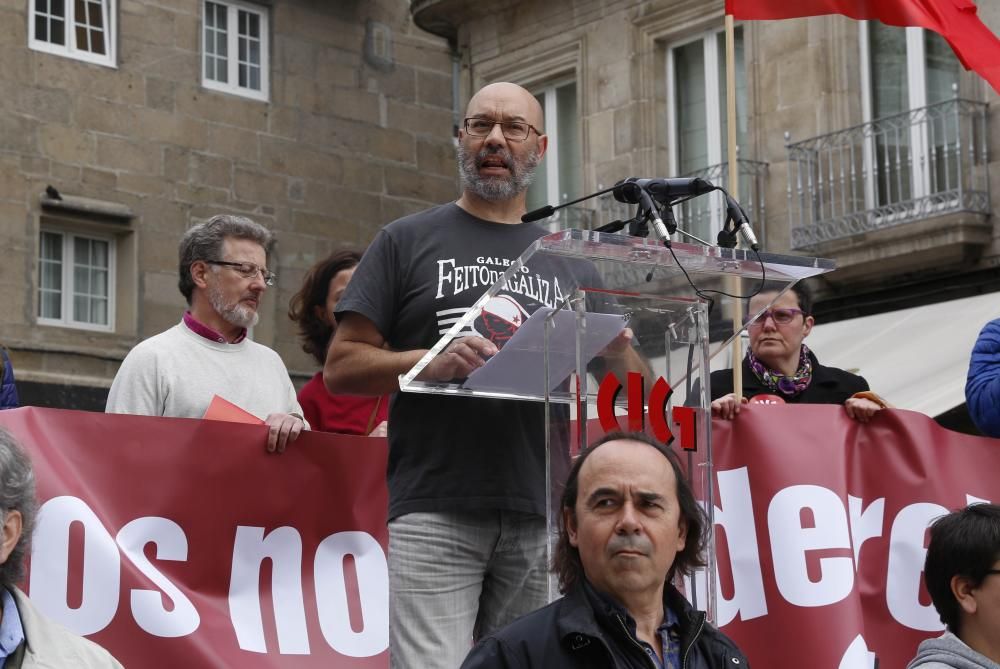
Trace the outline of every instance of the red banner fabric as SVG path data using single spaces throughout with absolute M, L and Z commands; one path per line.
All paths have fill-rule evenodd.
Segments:
M 726 0 L 726 13 L 737 19 L 754 20 L 771 20 L 835 14 L 843 15 L 859 20 L 878 20 L 888 25 L 921 27 L 937 33 L 944 37 L 967 69 L 972 69 L 985 79 L 996 91 L 1000 92 L 1000 40 L 978 17 L 976 4 L 971 0 L 797 0 L 793 2 L 786 0 Z
M 110 649 L 127 667 L 366 668 L 387 668 L 387 612 L 385 443 L 383 439 L 306 433 L 283 455 L 265 453 L 265 427 L 208 421 L 134 417 L 29 408 L 0 412 L 0 423 L 19 436 L 34 460 L 43 507 L 34 542 L 28 591 L 41 610 Z M 942 631 L 921 580 L 927 522 L 974 500 L 1000 500 L 1000 441 L 949 432 L 921 414 L 883 410 L 868 426 L 852 421 L 836 406 L 755 405 L 746 407 L 734 422 L 715 421 L 716 513 L 719 559 L 718 624 L 740 644 L 755 667 L 782 667 L 807 661 L 810 666 L 869 669 L 874 652 L 882 669 L 902 669 L 922 639 Z
M 866 426 L 850 419 L 840 406 L 755 405 L 744 408 L 734 422 L 714 421 L 718 558 L 721 585 L 718 594 L 718 622 L 747 653 L 753 667 L 781 667 L 807 660 L 816 667 L 871 669 L 871 652 L 877 656 L 879 669 L 904 669 L 921 640 L 944 631 L 921 578 L 929 521 L 975 501 L 1000 501 L 1000 440 L 949 432 L 921 413 L 883 410 Z
M 388 612 L 385 452 L 384 440 L 305 432 L 285 454 L 265 453 L 267 427 L 225 422 L 127 416 L 27 408 L 0 412 L 0 423 L 18 436 L 33 458 L 42 509 L 34 537 L 28 594 L 43 612 L 108 648 L 127 668 L 205 667 L 288 668 L 387 668 Z

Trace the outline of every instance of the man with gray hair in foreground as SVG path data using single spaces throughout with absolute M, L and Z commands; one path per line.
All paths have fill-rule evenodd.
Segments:
M 179 288 L 190 306 L 179 324 L 136 345 L 122 363 L 110 389 L 106 411 L 112 413 L 201 418 L 216 395 L 254 414 L 269 426 L 267 450 L 280 452 L 308 427 L 284 363 L 275 351 L 247 338 L 248 330 L 258 322 L 257 308 L 268 286 L 273 285 L 276 277 L 266 266 L 267 252 L 273 241 L 272 233 L 263 226 L 242 216 L 218 215 L 192 227 L 184 234 L 179 247 Z
M 24 559 L 28 551 L 36 517 L 35 481 L 30 461 L 10 433 L 0 427 L 0 506 L 3 522 L 0 550 L 0 596 L 3 604 L 0 613 L 0 665 L 7 669 L 38 669 L 60 667 L 79 669 L 121 669 L 121 665 L 104 649 L 90 641 L 76 635 L 43 617 L 15 584 L 24 577 Z

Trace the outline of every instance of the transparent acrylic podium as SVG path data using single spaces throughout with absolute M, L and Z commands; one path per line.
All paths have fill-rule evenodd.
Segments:
M 727 347 L 743 328 L 732 325 L 733 300 L 745 315 L 747 301 L 729 296 L 749 296 L 763 284 L 780 295 L 797 281 L 833 270 L 833 261 L 746 251 L 674 243 L 671 249 L 653 240 L 579 230 L 565 230 L 537 239 L 503 274 L 400 381 L 401 391 L 496 398 L 544 403 L 545 433 L 538 435 L 538 448 L 545 448 L 548 473 L 546 489 L 550 544 L 554 547 L 562 486 L 574 454 L 602 435 L 598 397 L 602 383 L 612 372 L 622 386 L 611 405 L 623 429 L 642 417 L 646 432 L 658 417 L 664 419 L 675 439 L 670 446 L 680 455 L 695 494 L 711 517 L 714 506 L 710 422 L 709 360 Z M 443 383 L 420 380 L 422 370 L 455 339 L 473 334 L 492 339 L 501 351 L 466 378 Z M 707 585 L 685 593 L 693 604 L 715 617 L 714 541 L 709 541 Z M 672 421 L 673 407 L 695 407 L 693 424 L 687 425 L 690 450 L 681 448 L 680 428 Z M 544 306 L 527 315 L 515 305 L 527 295 Z M 663 380 L 673 391 L 663 399 Z M 550 582 L 550 600 L 558 595 Z

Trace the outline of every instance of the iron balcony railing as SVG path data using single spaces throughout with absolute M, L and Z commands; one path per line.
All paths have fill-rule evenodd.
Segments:
M 787 145 L 789 164 L 787 197 L 793 250 L 811 250 L 819 244 L 943 214 L 964 211 L 989 214 L 990 201 L 987 151 L 988 143 L 987 104 L 957 98 Z

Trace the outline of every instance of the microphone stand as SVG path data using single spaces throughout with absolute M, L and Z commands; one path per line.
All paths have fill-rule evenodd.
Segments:
M 679 228 L 672 210 L 673 204 L 691 199 L 694 195 L 681 198 L 665 198 L 662 202 L 653 197 L 646 187 L 637 183 L 633 185 L 638 189 L 638 208 L 635 216 L 625 221 L 617 220 L 594 229 L 597 233 L 616 233 L 628 226 L 630 235 L 644 238 L 648 236 L 650 227 L 654 228 L 666 247 L 670 247 L 670 236 L 678 232 L 686 237 L 706 246 L 713 244 Z M 722 187 L 707 185 L 714 190 L 722 191 L 726 198 L 727 206 L 727 219 L 718 235 L 717 246 L 724 248 L 735 248 L 737 234 L 743 235 L 749 246 L 755 251 L 759 248 L 748 218 L 742 207 Z M 552 215 L 556 211 L 568 206 L 614 191 L 622 186 L 622 181 L 615 185 L 576 199 L 557 205 L 547 205 L 524 214 L 520 219 L 525 223 L 537 221 Z
M 605 194 L 614 190 L 617 186 L 613 186 L 555 206 L 551 205 L 546 205 L 542 207 L 526 213 L 520 218 L 523 223 L 534 222 L 551 216 L 554 212 L 568 206 Z

